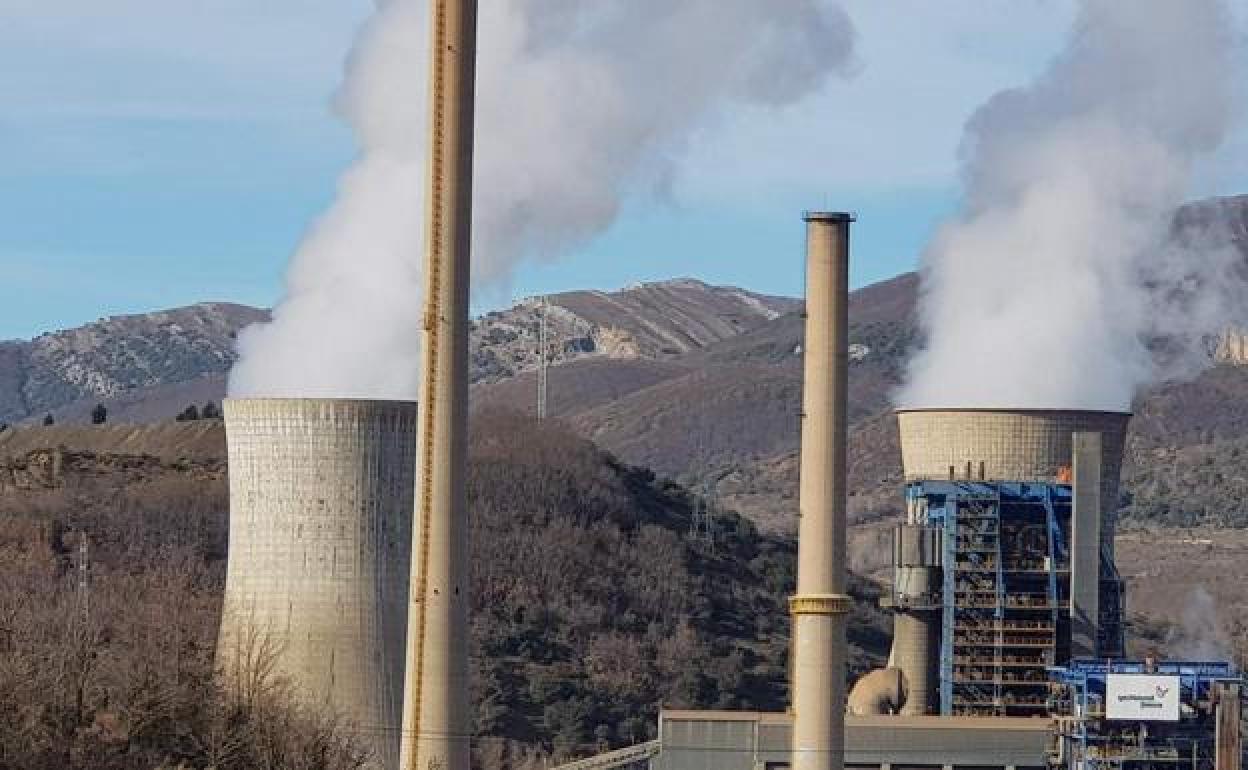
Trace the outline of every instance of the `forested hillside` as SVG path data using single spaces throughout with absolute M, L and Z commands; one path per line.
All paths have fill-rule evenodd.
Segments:
M 795 545 L 789 538 L 761 535 L 749 521 L 730 513 L 718 516 L 713 543 L 689 538 L 691 498 L 684 489 L 614 459 L 565 428 L 502 412 L 477 415 L 472 438 L 469 494 L 473 518 L 472 667 L 478 757 L 485 768 L 513 767 L 541 757 L 569 757 L 651 738 L 659 706 L 782 709 L 785 703 L 788 632 L 786 599 L 793 589 Z M 0 742 L 16 767 L 53 767 L 56 747 L 94 758 L 91 767 L 154 768 L 161 756 L 203 764 L 224 719 L 238 719 L 230 693 L 219 691 L 209 675 L 224 571 L 227 513 L 224 465 L 209 457 L 174 458 L 179 440 L 200 447 L 203 438 L 176 424 L 168 426 L 167 457 L 109 453 L 96 435 L 96 450 L 30 449 L 37 441 L 25 433 L 19 454 L 0 461 L 0 628 L 8 618 L 30 632 L 0 636 Z M 856 672 L 879 663 L 887 645 L 888 622 L 873 605 L 874 585 L 856 580 L 850 663 Z M 78 551 L 79 531 L 89 534 L 90 645 L 62 649 L 79 624 Z M 340 741 L 342 733 L 286 708 L 278 698 L 265 718 L 299 719 L 298 740 Z M 220 767 L 256 767 L 254 751 L 272 751 L 261 734 Z M 26 682 L 50 654 L 69 657 Z M 90 654 L 90 665 L 67 674 L 73 655 Z M 202 721 L 185 713 L 198 700 L 210 705 Z M 66 429 L 47 432 L 61 444 L 75 442 Z M 159 429 L 150 429 L 145 439 L 160 446 Z M 72 688 L 52 684 L 74 676 Z

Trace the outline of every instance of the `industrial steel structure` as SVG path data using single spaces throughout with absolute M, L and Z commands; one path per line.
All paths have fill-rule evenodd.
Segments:
M 1242 762 L 1241 727 L 1241 678 L 1228 663 L 1084 661 L 1054 672 L 1049 711 L 1055 715 L 1055 733 L 1048 750 L 1050 766 L 1057 770 L 1173 770 L 1239 770 Z
M 373 752 L 375 768 L 393 768 L 398 759 L 410 552 L 417 413 L 416 403 L 297 399 L 234 399 L 223 404 L 228 441 L 230 512 L 228 566 L 218 662 L 232 685 L 244 693 L 269 674 L 288 679 L 302 702 L 335 713 L 354 725 Z
M 886 604 L 895 611 L 894 645 L 890 665 L 901 673 L 900 713 L 978 716 L 1033 716 L 1045 714 L 1049 667 L 1066 664 L 1072 657 L 1122 656 L 1122 589 L 1104 533 L 1112 530 L 1113 507 L 1105 503 L 1107 493 L 1116 495 L 1122 448 L 1129 414 L 1055 410 L 905 410 L 898 414 L 906 490 L 904 523 L 894 530 L 894 586 Z

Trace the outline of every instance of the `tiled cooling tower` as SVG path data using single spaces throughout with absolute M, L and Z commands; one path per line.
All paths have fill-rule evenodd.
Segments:
M 250 399 L 225 401 L 231 507 L 227 584 L 218 659 L 227 676 L 241 676 L 272 651 L 277 676 L 286 677 L 305 703 L 325 707 L 354 724 L 375 753 L 374 767 L 397 767 L 402 710 L 417 418 L 416 403 L 342 400 Z
M 1063 410 L 922 409 L 898 411 L 903 470 L 907 481 L 939 479 L 981 479 L 992 481 L 1054 481 L 1069 473 L 1072 463 L 1072 434 L 1076 432 L 1100 432 L 1103 437 L 1102 478 L 1103 522 L 1102 533 L 1111 552 L 1117 512 L 1119 479 L 1129 414 L 1116 412 Z

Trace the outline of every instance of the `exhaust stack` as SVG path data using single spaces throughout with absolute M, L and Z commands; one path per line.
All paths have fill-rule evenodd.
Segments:
M 468 528 L 465 486 L 466 480 L 470 258 L 477 0 L 439 0 L 430 4 L 430 116 L 426 231 L 425 302 L 420 424 L 417 445 L 417 492 L 413 525 L 409 616 L 401 767 L 405 770 L 469 770 L 471 724 L 468 699 Z
M 793 624 L 792 708 L 794 712 L 792 758 L 794 770 L 843 770 L 844 743 L 846 618 L 852 604 L 845 592 L 846 421 L 848 350 L 848 282 L 850 214 L 839 212 L 810 212 L 804 218 L 807 225 L 807 293 L 800 479 L 800 510 L 797 594 L 789 600 Z

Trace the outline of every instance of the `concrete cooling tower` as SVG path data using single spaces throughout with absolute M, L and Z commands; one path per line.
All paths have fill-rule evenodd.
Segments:
M 274 674 L 288 680 L 303 703 L 328 710 L 353 724 L 374 752 L 374 767 L 396 767 L 398 760 L 402 706 L 417 419 L 416 403 L 342 400 L 250 399 L 225 401 L 231 506 L 228 569 L 218 662 L 229 678 L 242 687 L 256 670 L 270 660 Z
M 961 479 L 996 481 L 1053 481 L 1070 475 L 1072 467 L 1072 434 L 1079 432 L 1094 432 L 1102 434 L 1102 540 L 1111 555 L 1116 521 L 1119 480 L 1129 413 L 1068 410 L 1005 409 L 917 409 L 898 411 L 903 471 L 906 481 Z

